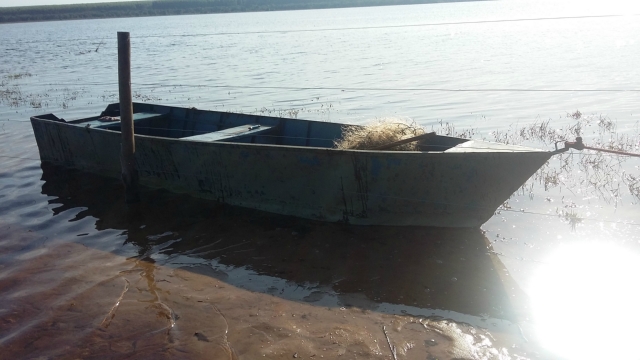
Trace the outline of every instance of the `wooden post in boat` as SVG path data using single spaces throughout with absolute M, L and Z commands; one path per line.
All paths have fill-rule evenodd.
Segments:
M 135 159 L 135 147 L 131 82 L 131 59 L 130 36 L 130 32 L 118 32 L 118 65 L 119 87 L 119 97 L 121 128 L 121 160 L 122 178 L 125 188 L 125 199 L 128 204 L 140 202 L 138 182 L 139 176 L 136 168 Z

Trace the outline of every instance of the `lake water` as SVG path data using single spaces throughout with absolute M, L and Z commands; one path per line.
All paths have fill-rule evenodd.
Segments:
M 41 165 L 28 116 L 52 112 L 67 118 L 92 116 L 117 99 L 117 31 L 131 31 L 134 101 L 362 124 L 379 117 L 404 117 L 436 131 L 553 149 L 553 141 L 582 135 L 588 144 L 640 153 L 640 8 L 623 0 L 600 3 L 535 1 L 499 1 L 407 6 L 101 20 L 0 25 L 0 349 L 13 357 L 114 357 L 257 358 L 481 358 L 633 358 L 640 304 L 640 159 L 578 151 L 552 159 L 479 230 L 348 228 L 219 207 L 212 203 L 146 188 L 140 208 L 126 209 L 119 181 Z

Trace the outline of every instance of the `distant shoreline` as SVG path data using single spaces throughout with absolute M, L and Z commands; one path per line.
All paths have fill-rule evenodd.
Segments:
M 296 0 L 153 0 L 149 1 L 117 2 L 107 3 L 64 5 L 32 6 L 0 8 L 0 24 L 52 21 L 145 17 L 229 13 L 299 10 L 385 6 L 480 1 L 488 0 Z

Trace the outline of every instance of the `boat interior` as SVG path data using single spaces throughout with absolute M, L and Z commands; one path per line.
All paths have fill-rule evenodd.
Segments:
M 134 133 L 141 135 L 207 142 L 225 142 L 299 146 L 323 148 L 334 148 L 335 141 L 341 138 L 344 126 L 358 126 L 327 122 L 274 117 L 246 114 L 202 110 L 141 103 L 133 103 Z M 99 116 L 69 121 L 62 119 L 50 114 L 34 117 L 39 119 L 52 120 L 89 127 L 120 132 L 119 104 L 115 103 L 108 106 Z M 419 142 L 420 151 L 433 151 L 442 152 L 468 140 L 445 136 L 432 136 Z

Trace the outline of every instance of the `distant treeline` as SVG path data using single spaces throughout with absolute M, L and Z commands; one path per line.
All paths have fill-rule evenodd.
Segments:
M 152 16 L 238 12 L 332 8 L 417 4 L 445 2 L 471 1 L 473 0 L 152 0 L 144 1 L 87 4 L 72 5 L 38 6 L 0 8 L 0 23 L 83 19 L 106 18 Z

